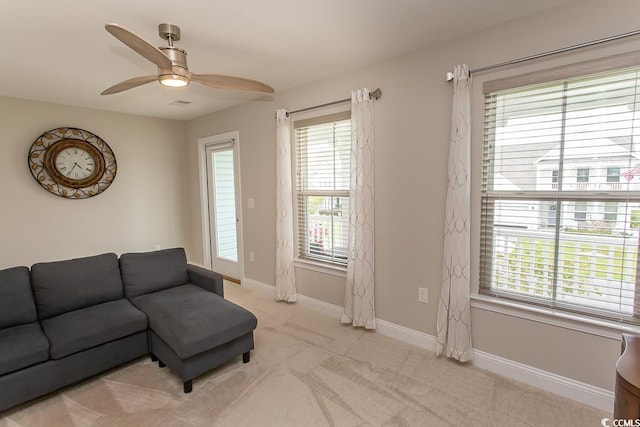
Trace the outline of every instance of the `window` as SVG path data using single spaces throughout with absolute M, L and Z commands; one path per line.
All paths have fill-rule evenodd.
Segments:
M 547 213 L 548 217 L 548 221 L 547 226 L 551 227 L 555 227 L 555 226 L 557 222 L 557 207 L 555 202 L 548 202 L 548 209 Z
M 574 217 L 575 221 L 579 224 L 583 224 L 586 220 L 587 216 L 587 202 L 580 202 L 576 201 L 574 205 Z
M 618 203 L 616 202 L 605 202 L 604 211 L 604 220 L 607 221 L 616 223 L 617 219 L 618 207 Z
M 640 280 L 638 268 L 640 190 L 640 67 L 627 67 L 640 62 L 635 59 L 616 70 L 607 69 L 606 61 L 594 62 L 594 66 L 568 67 L 485 83 L 485 112 L 481 207 L 480 292 L 484 294 L 586 315 L 640 324 L 640 302 L 636 285 Z M 584 69 L 597 70 L 592 74 L 584 76 Z
M 350 164 L 351 127 L 350 112 L 294 122 L 296 170 L 297 247 L 298 258 L 328 263 L 341 266 L 346 266 L 348 251 Z
M 589 181 L 589 168 L 580 168 L 578 169 L 577 170 L 577 182 L 580 183 L 588 183 Z
M 621 190 L 620 178 L 621 174 L 621 167 L 608 167 L 606 170 L 606 179 L 607 185 L 606 183 L 607 188 L 604 189 L 607 191 L 614 191 Z
M 616 183 L 620 182 L 620 173 L 621 171 L 619 167 L 614 167 L 616 168 L 609 167 L 611 168 L 607 168 L 607 172 L 606 181 L 609 183 Z

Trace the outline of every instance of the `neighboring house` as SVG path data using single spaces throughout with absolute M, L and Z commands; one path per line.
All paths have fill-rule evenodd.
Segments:
M 638 241 L 640 229 L 640 203 L 629 200 L 629 193 L 640 192 L 640 153 L 633 147 L 638 135 L 620 134 L 619 129 L 636 129 L 633 124 L 637 118 L 625 107 L 597 106 L 589 110 L 569 111 L 564 117 L 552 111 L 546 114 L 526 114 L 506 109 L 505 119 L 496 127 L 494 143 L 490 148 L 494 160 L 487 169 L 490 189 L 485 203 L 493 203 L 492 216 L 492 257 L 495 261 L 492 276 L 495 289 L 536 298 L 542 301 L 548 300 L 631 314 L 634 306 Z M 612 125 L 593 118 L 614 114 L 618 120 Z
M 640 191 L 640 173 L 634 172 L 640 164 L 640 155 L 606 137 L 592 140 L 569 140 L 564 143 L 563 177 L 559 176 L 560 144 L 535 161 L 536 171 L 536 191 L 558 191 L 612 193 L 623 191 Z M 637 234 L 638 229 L 629 230 L 625 228 L 625 217 L 630 217 L 637 208 L 630 205 L 625 209 L 625 204 L 616 201 L 594 202 L 581 201 L 569 202 L 571 206 L 565 208 L 565 215 L 561 215 L 560 226 L 566 228 L 579 228 L 591 225 L 610 229 L 612 234 L 632 233 Z M 557 220 L 556 201 L 541 202 L 537 208 L 540 228 L 555 226 Z

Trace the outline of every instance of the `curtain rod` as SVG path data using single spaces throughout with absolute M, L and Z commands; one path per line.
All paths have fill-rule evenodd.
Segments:
M 351 97 L 335 101 L 310 107 L 300 109 L 289 112 L 286 113 L 287 117 L 291 114 L 307 111 L 323 107 L 339 104 L 344 102 L 351 101 Z M 369 98 L 374 100 L 378 100 L 381 96 L 382 93 L 380 88 L 378 88 L 373 91 L 369 93 Z
M 640 34 L 640 30 L 637 30 L 629 32 L 604 38 L 558 49 L 512 60 L 488 66 L 472 69 L 468 73 L 471 74 L 486 71 L 527 61 L 570 51 L 599 44 L 633 36 Z M 454 79 L 453 72 L 446 72 L 446 80 L 450 81 Z

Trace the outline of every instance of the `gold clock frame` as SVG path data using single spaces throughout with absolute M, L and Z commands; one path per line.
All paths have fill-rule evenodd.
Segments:
M 45 153 L 44 168 L 48 172 L 52 179 L 60 184 L 76 189 L 84 187 L 90 187 L 98 183 L 104 173 L 105 165 L 104 158 L 98 149 L 85 141 L 70 138 L 68 139 L 63 139 L 51 145 Z M 96 167 L 91 175 L 81 180 L 70 179 L 59 171 L 55 164 L 58 155 L 65 150 L 74 148 L 78 148 L 88 152 L 93 159 Z
M 77 128 L 66 127 L 53 129 L 45 132 L 33 142 L 29 150 L 27 158 L 29 169 L 35 180 L 44 188 L 51 193 L 64 198 L 73 199 L 82 199 L 95 196 L 106 190 L 112 183 L 115 178 L 117 167 L 115 155 L 107 143 L 96 135 L 88 131 Z M 56 157 L 64 150 L 70 148 L 79 148 L 88 152 L 95 162 L 96 168 L 90 176 L 81 180 L 70 179 L 59 172 L 55 166 Z

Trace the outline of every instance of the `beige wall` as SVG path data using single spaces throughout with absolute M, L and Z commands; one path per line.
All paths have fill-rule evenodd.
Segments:
M 632 0 L 609 2 L 600 0 L 574 2 L 541 15 L 510 23 L 406 56 L 279 93 L 272 102 L 257 101 L 188 122 L 192 237 L 194 245 L 191 249 L 194 259 L 202 258 L 196 140 L 200 137 L 236 130 L 240 132 L 242 177 L 245 277 L 274 285 L 275 185 L 275 110 L 280 107 L 292 110 L 348 97 L 351 89 L 362 87 L 381 88 L 384 96 L 375 105 L 376 168 L 376 307 L 377 317 L 434 336 L 440 283 L 446 174 L 451 101 L 451 86 L 444 81 L 445 73 L 458 63 L 466 63 L 475 68 L 637 29 L 640 3 Z M 619 352 L 619 341 L 486 311 L 473 308 L 473 338 L 477 349 L 611 390 L 614 383 L 614 364 Z M 640 48 L 640 37 L 602 48 L 593 48 L 474 76 L 472 172 L 473 240 L 472 288 L 477 289 L 479 242 L 478 236 L 480 161 L 482 134 L 482 81 L 541 68 Z M 344 278 L 296 268 L 300 293 L 334 304 L 342 305 Z M 429 288 L 429 304 L 417 303 L 417 287 Z M 247 198 L 256 199 L 256 209 L 246 209 Z M 255 262 L 249 262 L 248 251 L 255 252 Z
M 10 98 L 0 97 L 0 197 L 0 268 L 102 253 L 153 250 L 157 243 L 162 247 L 179 246 L 191 246 L 189 225 L 185 143 L 186 125 L 180 122 L 127 115 Z M 27 167 L 26 155 L 32 142 L 46 130 L 64 126 L 77 127 L 93 132 L 105 140 L 115 152 L 118 165 L 117 176 L 110 188 L 96 197 L 80 200 L 67 200 L 47 192 L 34 180 Z

